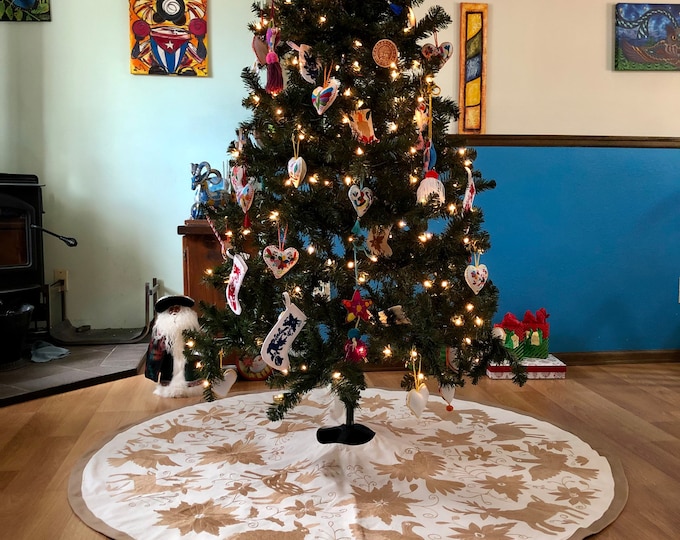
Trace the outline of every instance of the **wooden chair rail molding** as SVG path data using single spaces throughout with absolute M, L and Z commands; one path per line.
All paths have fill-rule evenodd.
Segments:
M 492 146 L 515 147 L 595 147 L 628 148 L 680 148 L 680 137 L 645 137 L 595 136 L 555 135 L 495 135 L 491 134 L 477 135 L 455 135 L 450 135 L 451 146 L 468 146 L 473 147 Z

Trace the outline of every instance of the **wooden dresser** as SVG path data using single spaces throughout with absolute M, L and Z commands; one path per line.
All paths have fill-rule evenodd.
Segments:
M 214 268 L 223 262 L 220 245 L 213 232 L 206 220 L 186 220 L 183 225 L 178 226 L 178 234 L 182 235 L 184 294 L 196 300 L 196 308 L 200 309 L 199 302 L 203 301 L 209 304 L 214 304 L 223 309 L 226 305 L 224 289 L 218 289 L 203 281 L 207 270 Z

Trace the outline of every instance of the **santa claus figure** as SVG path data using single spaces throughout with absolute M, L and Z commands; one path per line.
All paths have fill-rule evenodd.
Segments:
M 164 397 L 171 397 L 175 398 L 199 395 L 203 393 L 203 381 L 199 378 L 196 367 L 197 359 L 187 358 L 184 353 L 186 341 L 183 332 L 187 330 L 200 330 L 197 314 L 191 309 L 194 305 L 194 300 L 187 296 L 171 295 L 160 298 L 155 304 L 156 316 L 146 360 L 145 376 L 157 383 L 154 394 Z

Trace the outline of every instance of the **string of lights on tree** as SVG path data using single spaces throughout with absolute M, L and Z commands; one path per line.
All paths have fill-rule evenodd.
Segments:
M 227 172 L 232 194 L 230 203 L 204 209 L 222 248 L 225 264 L 206 270 L 206 281 L 226 291 L 227 309 L 203 305 L 203 331 L 191 334 L 191 352 L 201 358 L 201 373 L 206 381 L 206 399 L 215 399 L 210 387 L 222 378 L 221 363 L 227 355 L 260 356 L 274 370 L 267 383 L 283 390 L 269 407 L 269 419 L 281 419 L 314 387 L 325 386 L 348 408 L 356 408 L 365 385 L 364 364 L 407 366 L 403 382 L 411 410 L 418 415 L 416 402 L 427 401 L 425 378 L 436 378 L 442 397 L 450 404 L 456 386 L 480 379 L 490 361 L 510 360 L 517 383 L 525 382 L 522 367 L 491 334 L 498 293 L 479 257 L 491 246 L 475 196 L 495 186 L 473 169 L 475 151 L 452 143 L 447 127 L 459 115 L 456 103 L 441 94 L 435 76 L 451 55 L 451 43 L 438 44 L 437 33 L 452 21 L 440 6 L 433 6 L 417 21 L 413 11 L 422 1 L 282 0 L 252 5 L 257 19 L 250 24 L 254 65 L 241 71 L 247 94 L 241 103 L 253 115 L 237 127 Z

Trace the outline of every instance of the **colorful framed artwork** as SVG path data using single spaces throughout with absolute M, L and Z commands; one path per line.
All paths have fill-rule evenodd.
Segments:
M 207 8 L 208 0 L 177 0 L 165 2 L 154 0 L 129 0 L 130 28 L 130 48 L 131 52 L 130 67 L 131 74 L 153 75 L 208 76 Z
M 614 69 L 621 71 L 680 71 L 680 4 L 617 3 L 615 7 L 615 50 Z
M 460 7 L 460 44 L 459 97 L 460 115 L 458 123 L 458 133 L 463 134 L 485 134 L 486 114 L 486 75 L 487 53 L 487 20 L 488 4 L 462 3 Z
M 50 0 L 0 0 L 0 21 L 33 22 L 45 22 L 51 20 L 50 5 Z

